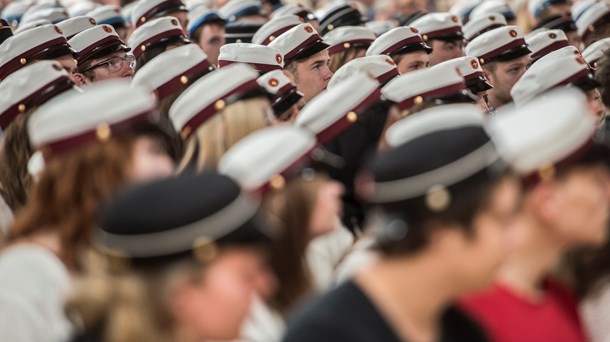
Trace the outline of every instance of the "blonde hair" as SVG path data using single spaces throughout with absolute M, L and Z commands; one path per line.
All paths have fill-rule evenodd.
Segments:
M 219 112 L 209 119 L 195 131 L 191 137 L 187 140 L 184 154 L 178 168 L 179 172 L 181 172 L 188 168 L 193 167 L 198 171 L 209 168 L 215 168 L 219 160 L 226 151 L 236 143 L 247 135 L 270 125 L 267 117 L 269 108 L 269 101 L 262 97 L 252 98 L 253 99 L 242 100 L 227 106 L 223 111 Z
M 365 49 L 359 48 L 349 48 L 339 52 L 331 55 L 329 63 L 329 69 L 334 73 L 342 66 L 348 62 L 356 58 L 359 53 Z
M 97 340 L 106 342 L 127 342 L 136 341 L 159 342 L 172 340 L 172 335 L 176 322 L 171 312 L 171 302 L 173 294 L 184 284 L 195 284 L 203 280 L 203 266 L 192 259 L 163 264 L 145 271 L 111 272 L 105 258 L 94 252 L 87 254 L 86 273 L 74 279 L 72 291 L 67 300 L 65 308 L 67 314 L 79 329 L 79 334 L 96 336 Z

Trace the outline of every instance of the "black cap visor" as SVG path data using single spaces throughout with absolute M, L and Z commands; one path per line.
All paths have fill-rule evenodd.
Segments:
M 479 93 L 493 88 L 493 86 L 489 83 L 485 77 L 482 76 L 466 81 L 466 86 L 473 94 L 477 94 Z
M 301 60 L 306 59 L 317 53 L 326 49 L 330 46 L 323 42 L 321 38 L 304 47 L 300 50 L 294 54 L 294 56 L 290 60 L 286 61 L 286 65 L 292 62 Z
M 486 63 L 494 61 L 504 62 L 516 59 L 530 54 L 532 52 L 529 49 L 527 44 L 526 44 L 519 46 L 501 54 L 495 57 L 490 60 L 486 61 Z

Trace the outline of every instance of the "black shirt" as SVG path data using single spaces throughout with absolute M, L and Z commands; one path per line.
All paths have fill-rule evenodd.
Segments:
M 394 332 L 373 304 L 357 285 L 349 281 L 319 299 L 299 314 L 289 327 L 283 342 L 343 342 L 404 342 Z M 457 342 L 462 341 L 475 342 L 488 340 L 480 327 L 456 308 L 450 307 L 442 317 L 441 328 L 441 342 Z

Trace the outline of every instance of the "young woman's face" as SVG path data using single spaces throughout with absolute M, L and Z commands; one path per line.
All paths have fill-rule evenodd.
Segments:
M 606 241 L 608 233 L 608 220 L 610 216 L 610 173 L 606 167 L 599 165 L 578 168 L 570 171 L 565 177 L 554 182 L 545 201 L 545 219 L 553 229 L 553 233 L 559 242 L 569 246 L 588 245 L 601 245 Z
M 267 271 L 261 271 L 258 265 L 265 262 L 262 255 L 253 249 L 242 248 L 224 251 L 215 259 L 205 271 L 202 281 L 190 289 L 189 306 L 188 310 L 191 317 L 191 330 L 196 332 L 204 341 L 211 340 L 232 340 L 238 337 L 242 323 L 249 313 L 252 297 L 260 291 L 257 287 L 260 278 L 271 277 Z
M 159 138 L 150 136 L 141 136 L 134 142 L 132 154 L 131 181 L 136 182 L 142 182 L 171 176 L 174 172 L 175 165 L 167 153 L 163 143 Z
M 328 180 L 324 180 L 317 191 L 316 197 L 310 220 L 310 234 L 312 238 L 329 232 L 336 228 L 342 208 L 341 196 L 343 193 L 343 186 L 339 183 L 330 179 Z

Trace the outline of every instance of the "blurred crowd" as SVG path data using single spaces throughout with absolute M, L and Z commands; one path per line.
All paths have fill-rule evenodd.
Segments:
M 127 341 L 374 342 L 397 341 L 610 342 L 610 120 L 610 2 L 603 0 L 376 0 L 306 0 L 295 2 L 276 0 L 0 0 L 0 340 L 10 342 Z

